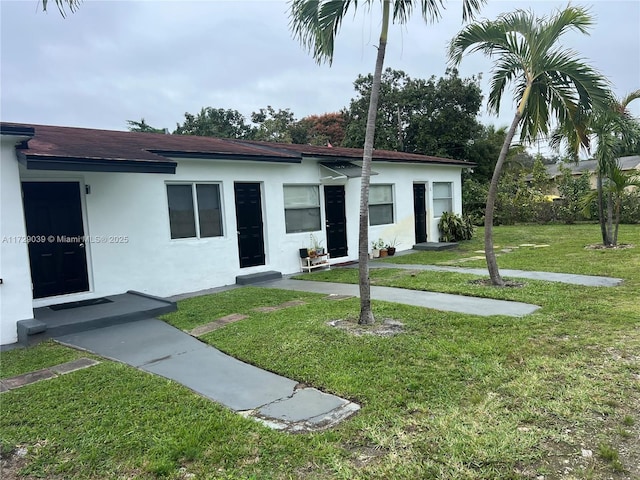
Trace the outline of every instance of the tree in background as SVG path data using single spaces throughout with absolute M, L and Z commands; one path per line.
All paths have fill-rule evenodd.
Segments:
M 411 15 L 415 3 L 419 3 L 424 21 L 439 19 L 443 6 L 441 1 L 425 0 L 418 2 L 414 0 L 381 0 L 382 8 L 381 29 L 368 109 L 364 142 L 361 183 L 359 234 L 359 277 L 361 309 L 359 319 L 359 324 L 374 324 L 375 320 L 371 308 L 368 254 L 368 229 L 369 225 L 368 206 L 369 188 L 379 95 L 387 42 L 389 24 L 391 20 L 402 24 L 406 23 Z M 334 41 L 346 14 L 352 8 L 357 9 L 357 0 L 291 0 L 291 27 L 295 36 L 301 41 L 302 45 L 310 51 L 318 63 L 325 61 L 332 62 L 334 50 Z M 463 0 L 463 19 L 470 17 L 484 0 Z M 370 7 L 374 0 L 367 0 L 366 4 Z
M 499 272 L 493 245 L 493 219 L 500 175 L 512 141 L 519 127 L 521 143 L 529 143 L 542 134 L 547 134 L 554 117 L 560 124 L 578 126 L 581 113 L 589 112 L 596 105 L 605 103 L 609 95 L 606 82 L 599 74 L 585 63 L 575 58 L 575 51 L 558 47 L 561 36 L 571 29 L 585 34 L 593 23 L 591 17 L 584 9 L 569 6 L 550 17 L 536 18 L 532 12 L 521 10 L 501 15 L 495 20 L 486 20 L 474 23 L 463 29 L 451 42 L 449 53 L 450 61 L 454 66 L 459 64 L 467 51 L 473 52 L 480 51 L 486 55 L 495 58 L 488 104 L 489 109 L 498 114 L 503 93 L 508 83 L 515 83 L 515 99 L 518 105 L 514 118 L 508 130 L 490 183 L 485 212 L 485 253 L 491 281 L 495 286 L 505 286 Z M 580 141 L 587 144 L 588 139 L 583 135 L 579 135 Z
M 596 174 L 597 178 L 597 204 L 603 245 L 608 246 L 617 244 L 617 224 L 614 233 L 614 207 L 615 183 L 621 181 L 617 158 L 627 153 L 637 153 L 640 149 L 640 122 L 631 116 L 627 108 L 630 102 L 640 98 L 640 90 L 636 90 L 621 99 L 610 98 L 608 102 L 599 109 L 587 113 L 581 117 L 581 122 L 576 129 L 571 125 L 560 125 L 554 132 L 552 138 L 552 145 L 558 148 L 564 140 L 570 156 L 577 158 L 581 143 L 576 139 L 580 134 L 594 139 L 596 144 L 594 158 L 597 162 Z
M 251 135 L 252 129 L 250 125 L 246 124 L 244 116 L 236 110 L 219 108 L 205 107 L 196 115 L 186 112 L 183 124 L 177 124 L 174 134 L 185 135 L 208 136 L 223 138 L 230 138 L 241 139 L 246 138 Z
M 345 119 L 341 112 L 336 113 L 327 113 L 320 115 L 312 115 L 303 118 L 291 126 L 290 130 L 293 144 L 309 144 L 319 146 L 340 146 L 343 142 L 345 134 Z
M 275 110 L 272 106 L 268 105 L 266 109 L 262 108 L 257 112 L 252 112 L 251 117 L 251 121 L 256 125 L 253 129 L 251 135 L 251 139 L 263 141 L 282 143 L 292 143 L 291 127 L 296 123 L 295 115 L 288 108 Z
M 127 127 L 129 131 L 135 132 L 150 133 L 156 133 L 165 134 L 166 132 L 164 128 L 156 128 L 151 126 L 146 123 L 143 117 L 140 121 L 136 121 L 128 120 L 126 121 L 128 125 Z
M 462 159 L 468 156 L 468 148 L 475 137 L 480 134 L 482 127 L 477 118 L 482 101 L 481 89 L 476 77 L 461 79 L 455 69 L 447 70 L 443 78 L 438 79 L 434 76 L 427 80 L 410 78 L 405 72 L 388 68 L 383 74 L 381 82 L 380 100 L 376 122 L 376 133 L 374 144 L 375 148 Z M 372 75 L 359 75 L 354 84 L 358 96 L 351 100 L 349 107 L 343 111 L 347 123 L 344 146 L 356 147 L 362 144 L 366 128 L 366 109 L 372 85 Z

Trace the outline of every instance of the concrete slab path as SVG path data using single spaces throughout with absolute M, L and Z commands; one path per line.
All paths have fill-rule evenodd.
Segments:
M 157 319 L 149 318 L 133 322 L 56 337 L 59 342 L 94 353 L 173 380 L 208 398 L 224 405 L 246 416 L 255 418 L 273 428 L 291 431 L 313 431 L 330 427 L 355 413 L 360 408 L 357 404 L 312 388 L 299 388 L 297 382 L 240 361 Z
M 586 286 L 603 287 L 613 287 L 621 284 L 623 279 L 617 278 L 598 276 L 549 272 L 529 271 L 509 269 L 500 269 L 500 272 L 503 277 L 524 278 Z M 451 272 L 484 276 L 489 276 L 488 269 L 482 268 L 453 267 L 432 265 L 414 265 L 371 262 L 369 268 L 393 268 L 415 270 Z
M 404 289 L 391 287 L 371 286 L 371 297 L 375 300 L 381 300 L 453 312 L 485 316 L 500 315 L 519 317 L 532 313 L 541 307 L 539 306 L 518 302 L 449 294 Z M 263 282 L 254 286 L 320 293 L 331 295 L 344 295 L 359 296 L 359 285 L 287 279 Z

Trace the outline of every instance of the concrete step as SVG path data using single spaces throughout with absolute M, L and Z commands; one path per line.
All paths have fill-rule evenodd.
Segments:
M 452 242 L 426 242 L 422 243 L 413 245 L 413 250 L 424 251 L 438 251 L 452 249 L 456 248 L 458 245 L 458 243 Z
M 109 302 L 87 305 L 77 302 L 80 306 L 69 308 L 68 304 L 61 308 L 42 307 L 34 309 L 34 319 L 18 321 L 18 341 L 23 344 L 32 344 L 47 338 L 55 338 L 61 336 L 154 317 L 178 310 L 175 302 L 133 291 L 122 294 L 105 297 Z
M 246 285 L 264 282 L 272 280 L 282 279 L 282 273 L 275 271 L 265 271 L 251 274 L 241 275 L 236 277 L 236 284 L 241 285 Z

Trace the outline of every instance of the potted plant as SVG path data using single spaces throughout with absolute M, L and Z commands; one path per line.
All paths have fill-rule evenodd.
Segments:
M 378 241 L 373 241 L 372 244 L 371 257 L 374 258 L 378 258 L 380 255 L 380 250 L 378 246 Z
M 388 255 L 387 254 L 387 252 L 385 248 L 385 244 L 383 240 L 380 238 L 376 241 L 372 242 L 372 256 L 373 258 L 377 258 Z
M 314 234 L 310 234 L 310 245 L 309 250 L 315 254 L 312 256 L 323 255 L 324 253 L 324 248 L 322 245 L 322 240 L 319 240 Z
M 387 251 L 389 256 L 391 256 L 395 255 L 398 242 L 396 237 L 395 237 L 386 245 Z

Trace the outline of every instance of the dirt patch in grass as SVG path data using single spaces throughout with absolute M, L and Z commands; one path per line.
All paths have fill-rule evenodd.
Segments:
M 632 248 L 636 248 L 634 244 L 619 244 L 614 246 L 612 245 L 595 244 L 585 245 L 585 249 L 590 250 L 620 250 Z
M 515 288 L 519 288 L 524 287 L 527 283 L 511 280 L 503 279 L 504 283 L 504 287 Z M 487 286 L 491 287 L 495 285 L 493 285 L 491 279 L 485 278 L 479 279 L 469 281 L 469 284 L 476 285 Z
M 358 324 L 357 320 L 352 318 L 345 319 L 340 319 L 327 322 L 329 326 L 343 330 L 350 334 L 355 336 L 372 335 L 383 337 L 390 337 L 404 332 L 404 324 L 401 322 L 390 318 L 384 319 L 380 322 L 377 322 L 373 325 L 362 325 Z

